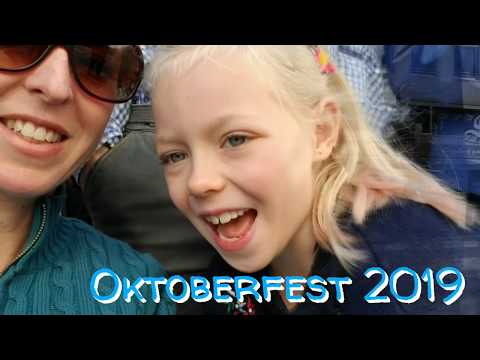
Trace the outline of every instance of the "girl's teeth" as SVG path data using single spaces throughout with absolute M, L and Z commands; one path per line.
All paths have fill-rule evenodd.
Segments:
M 206 220 L 211 223 L 215 225 L 221 224 L 225 224 L 245 214 L 246 210 L 241 210 L 239 211 L 227 212 L 219 216 L 215 216 L 207 217 Z
M 15 121 L 13 120 L 8 120 L 7 123 L 7 127 L 12 130 L 16 129 L 15 128 Z
M 234 242 L 238 240 L 240 238 L 238 237 L 230 237 L 232 238 L 224 236 L 222 233 L 219 233 L 220 238 L 224 241 L 227 242 Z
M 224 224 L 228 223 L 231 219 L 230 220 L 230 215 L 229 213 L 225 213 L 220 216 L 220 221 L 223 225 Z

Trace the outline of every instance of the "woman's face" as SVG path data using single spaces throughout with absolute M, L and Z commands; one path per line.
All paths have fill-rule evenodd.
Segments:
M 310 231 L 310 215 L 312 200 L 312 176 L 313 140 L 307 129 L 303 127 L 286 111 L 281 108 L 269 88 L 257 79 L 252 71 L 238 59 L 230 57 L 223 62 L 229 68 L 210 62 L 202 62 L 189 71 L 179 76 L 168 76 L 161 79 L 154 95 L 154 113 L 157 124 L 157 149 L 165 168 L 165 173 L 170 195 L 175 204 L 229 264 L 241 271 L 250 272 L 258 271 L 268 265 L 292 242 L 298 241 Z
M 95 148 L 100 139 L 112 109 L 112 104 L 97 100 L 85 93 L 79 86 L 70 71 L 67 52 L 61 48 L 56 48 L 39 64 L 30 70 L 16 73 L 0 72 L 0 194 L 8 196 L 27 198 L 34 198 L 47 193 L 69 177 L 76 168 L 81 165 Z

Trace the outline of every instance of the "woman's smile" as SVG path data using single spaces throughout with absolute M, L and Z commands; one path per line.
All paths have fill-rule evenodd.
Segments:
M 64 143 L 69 137 L 64 129 L 57 126 L 48 124 L 45 121 L 29 119 L 23 119 L 13 117 L 0 117 L 0 135 L 6 139 L 15 150 L 26 156 L 38 158 L 48 158 L 59 154 L 64 148 Z

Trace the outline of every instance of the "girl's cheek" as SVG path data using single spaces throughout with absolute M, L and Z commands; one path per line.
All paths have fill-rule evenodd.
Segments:
M 264 193 L 273 187 L 282 177 L 288 169 L 285 168 L 277 154 L 270 154 L 262 151 L 261 156 L 258 156 L 254 159 L 247 159 L 243 164 L 239 164 L 235 167 L 231 167 L 229 171 L 234 172 L 234 171 L 238 174 L 239 184 L 253 192 Z
M 186 185 L 182 179 L 178 177 L 171 177 L 167 175 L 166 177 L 166 181 L 170 197 L 175 206 L 180 210 L 183 211 L 187 208 L 188 204 L 188 191 Z

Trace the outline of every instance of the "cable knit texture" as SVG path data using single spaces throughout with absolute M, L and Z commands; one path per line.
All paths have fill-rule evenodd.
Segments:
M 139 290 L 147 301 L 144 305 L 133 296 L 130 303 L 125 302 L 122 296 L 113 304 L 102 304 L 95 300 L 90 292 L 90 282 L 95 271 L 101 268 L 109 268 L 121 278 L 126 277 L 133 283 L 138 277 L 158 277 L 166 275 L 159 263 L 150 256 L 136 252 L 126 244 L 108 237 L 99 233 L 93 228 L 79 220 L 66 218 L 60 215 L 63 199 L 61 195 L 56 195 L 41 200 L 36 208 L 30 237 L 25 248 L 31 244 L 40 227 L 41 219 L 41 202 L 47 204 L 47 218 L 46 227 L 42 235 L 26 253 L 0 276 L 0 314 L 39 314 L 58 315 L 76 314 L 120 315 L 175 314 L 175 305 L 162 292 L 160 303 L 153 302 L 150 286 L 145 285 Z M 111 279 L 105 278 L 100 282 L 99 289 L 101 295 L 112 293 L 114 284 Z

